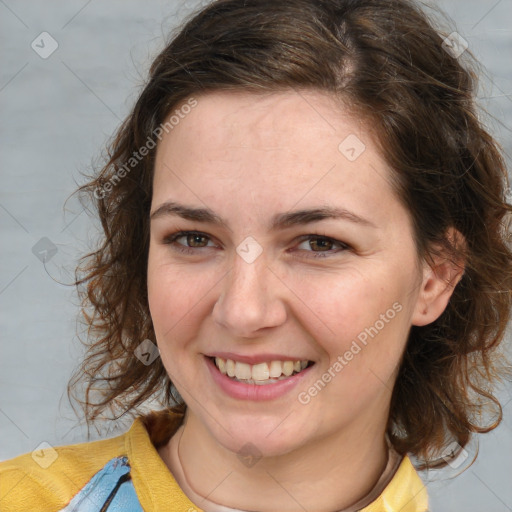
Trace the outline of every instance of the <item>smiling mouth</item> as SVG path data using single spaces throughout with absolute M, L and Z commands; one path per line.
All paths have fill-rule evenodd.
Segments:
M 305 369 L 313 365 L 314 361 L 304 360 L 270 361 L 253 365 L 219 357 L 209 357 L 213 362 L 221 374 L 222 374 L 234 381 L 248 384 L 263 385 L 270 384 L 287 379 L 301 372 Z

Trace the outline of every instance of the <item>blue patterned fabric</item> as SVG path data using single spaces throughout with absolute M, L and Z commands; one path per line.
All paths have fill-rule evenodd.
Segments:
M 121 456 L 110 460 L 101 470 L 97 472 L 83 488 L 79 491 L 65 508 L 61 509 L 61 512 L 143 512 L 132 482 L 130 472 L 130 467 L 127 457 Z

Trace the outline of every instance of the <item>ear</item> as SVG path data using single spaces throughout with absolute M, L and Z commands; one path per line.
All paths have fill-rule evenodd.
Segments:
M 412 319 L 412 325 L 421 326 L 434 322 L 444 311 L 456 286 L 463 276 L 465 264 L 463 257 L 459 257 L 455 262 L 452 254 L 448 253 L 447 249 L 441 246 L 434 246 L 431 253 L 430 262 L 424 261 L 423 277 Z M 452 245 L 459 249 L 465 248 L 465 240 L 462 234 L 454 228 L 450 228 L 446 233 L 446 237 Z

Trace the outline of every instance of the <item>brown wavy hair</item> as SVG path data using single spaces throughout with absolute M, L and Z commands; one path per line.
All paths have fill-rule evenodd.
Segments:
M 447 48 L 433 18 L 410 0 L 217 0 L 188 19 L 152 63 L 148 79 L 134 107 L 109 144 L 106 164 L 78 189 L 82 203 L 92 203 L 103 230 L 97 250 L 82 257 L 74 274 L 88 331 L 86 357 L 69 382 L 68 394 L 82 405 L 88 425 L 106 414 L 115 419 L 138 412 L 151 399 L 181 415 L 186 409 L 159 358 L 147 366 L 134 357 L 134 351 L 144 339 L 156 340 L 148 305 L 146 274 L 149 242 L 149 222 L 155 149 L 150 143 L 171 114 L 179 115 L 179 105 L 214 90 L 237 90 L 266 93 L 288 90 L 320 90 L 331 94 L 375 130 L 382 155 L 393 170 L 395 192 L 411 214 L 418 256 L 427 260 L 441 243 L 457 259 L 461 252 L 444 236 L 452 226 L 465 236 L 465 271 L 442 315 L 428 326 L 412 326 L 393 392 L 388 427 L 390 440 L 400 454 L 411 453 L 427 466 L 444 466 L 441 450 L 454 439 L 464 448 L 474 433 L 490 431 L 500 423 L 503 411 L 490 386 L 502 373 L 502 343 L 510 316 L 512 295 L 512 255 L 508 225 L 512 208 L 506 201 L 507 173 L 501 149 L 479 119 L 475 96 L 479 66 L 468 49 L 457 59 Z

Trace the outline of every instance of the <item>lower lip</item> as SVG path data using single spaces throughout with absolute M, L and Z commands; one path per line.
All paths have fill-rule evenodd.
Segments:
M 258 385 L 256 384 L 248 384 L 236 381 L 221 373 L 215 364 L 210 358 L 205 356 L 207 366 L 214 380 L 224 393 L 235 399 L 258 401 L 270 400 L 278 398 L 289 392 L 305 378 L 313 366 L 313 365 L 306 368 L 299 373 L 271 384 Z

